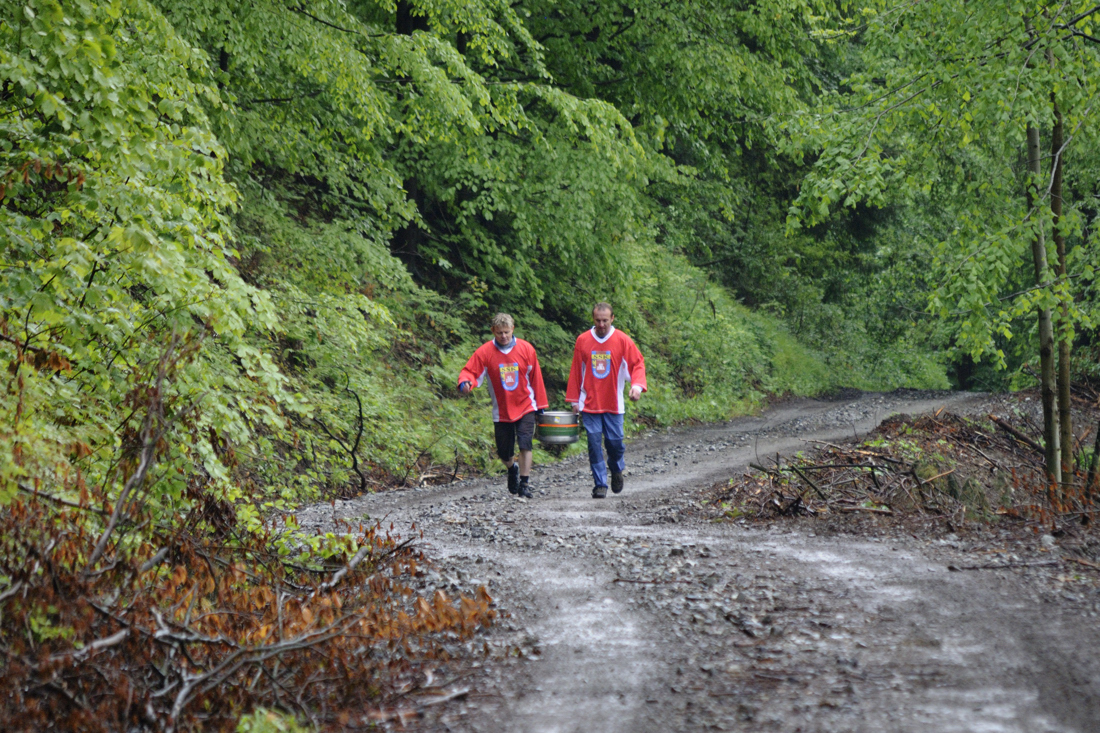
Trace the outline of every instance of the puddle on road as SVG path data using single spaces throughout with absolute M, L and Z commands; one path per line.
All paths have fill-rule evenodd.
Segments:
M 509 730 L 527 733 L 580 733 L 584 731 L 633 731 L 636 710 L 644 703 L 644 689 L 657 672 L 646 646 L 639 616 L 606 592 L 610 578 L 575 572 L 576 568 L 542 566 L 536 569 L 517 565 L 515 569 L 527 577 L 537 597 L 555 605 L 554 613 L 540 615 L 540 621 L 530 628 L 543 646 L 543 657 L 535 670 L 540 682 L 537 690 L 516 701 L 511 710 Z

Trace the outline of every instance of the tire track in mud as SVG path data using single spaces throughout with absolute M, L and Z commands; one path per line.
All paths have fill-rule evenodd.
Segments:
M 536 499 L 522 502 L 507 494 L 500 479 L 463 482 L 449 487 L 374 495 L 338 504 L 342 517 L 385 516 L 401 531 L 416 525 L 427 541 L 427 551 L 457 569 L 458 578 L 432 578 L 467 592 L 483 582 L 511 617 L 492 633 L 501 645 L 526 645 L 530 661 L 487 663 L 483 681 L 497 693 L 458 703 L 423 721 L 425 729 L 541 732 L 745 730 L 1086 731 L 1100 718 L 1097 662 L 1077 652 L 1075 669 L 1067 669 L 1066 655 L 1099 642 L 1095 619 L 1086 631 L 1078 614 L 1054 618 L 1009 577 L 961 577 L 931 556 L 925 543 L 902 537 L 816 537 L 811 529 L 768 531 L 682 520 L 700 489 L 731 476 L 762 456 L 794 453 L 812 440 L 835 441 L 866 433 L 891 414 L 981 408 L 980 395 L 902 393 L 862 396 L 838 402 L 795 400 L 756 416 L 722 424 L 653 433 L 630 443 L 626 492 L 601 501 L 590 499 L 590 477 L 583 457 L 535 469 Z M 334 511 L 328 506 L 302 511 L 302 526 L 321 522 Z

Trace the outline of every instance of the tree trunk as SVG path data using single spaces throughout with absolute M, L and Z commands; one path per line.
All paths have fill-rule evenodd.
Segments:
M 413 14 L 413 4 L 407 0 L 399 0 L 396 4 L 396 33 L 403 35 L 411 35 L 416 30 L 428 30 L 428 21 L 426 16 Z
M 1044 422 L 1045 461 L 1048 480 L 1061 484 L 1059 426 L 1056 398 L 1056 382 L 1052 317 L 1050 308 L 1039 308 L 1039 331 L 1041 370 L 1041 392 Z M 1039 133 L 1038 128 L 1029 123 L 1027 127 L 1027 144 L 1029 181 L 1027 187 L 1027 201 L 1030 215 L 1038 220 L 1032 244 L 1032 251 L 1036 285 L 1041 287 L 1049 282 L 1049 268 L 1046 251 L 1044 231 L 1036 204 L 1038 199 L 1036 188 L 1041 172 Z
M 1073 482 L 1074 467 L 1072 419 L 1070 398 L 1072 331 L 1067 300 L 1068 294 L 1060 297 L 1057 351 L 1058 355 L 1057 393 L 1060 424 L 1061 448 L 1060 461 L 1063 481 L 1068 485 Z M 1062 150 L 1064 142 L 1063 118 L 1054 93 L 1051 94 L 1055 118 L 1051 144 L 1054 169 L 1051 187 L 1051 205 L 1053 225 L 1052 235 L 1056 246 L 1058 265 L 1057 273 L 1060 282 L 1065 286 L 1067 273 L 1065 238 L 1060 226 L 1063 210 L 1062 184 L 1064 155 Z
M 395 231 L 391 247 L 392 251 L 405 262 L 414 277 L 421 275 L 419 256 L 422 233 L 416 221 L 412 220 L 407 226 Z M 398 0 L 396 4 L 395 26 L 396 34 L 410 36 L 417 30 L 424 31 L 428 30 L 428 20 L 426 16 L 413 14 L 414 4 L 408 0 Z M 419 211 L 422 205 L 419 183 L 414 174 L 403 182 L 408 197 Z

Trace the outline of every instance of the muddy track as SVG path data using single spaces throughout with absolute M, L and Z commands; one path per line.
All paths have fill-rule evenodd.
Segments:
M 866 433 L 890 414 L 927 412 L 942 407 L 961 413 L 983 411 L 983 397 L 963 394 L 894 393 L 856 395 L 841 401 L 796 400 L 730 423 L 654 433 L 629 444 L 625 493 L 594 501 L 586 460 L 573 459 L 534 471 L 537 498 L 526 502 L 506 494 L 500 478 L 465 482 L 442 488 L 380 494 L 301 512 L 303 526 L 327 524 L 333 516 L 388 518 L 400 532 L 423 530 L 427 552 L 441 561 L 423 582 L 466 592 L 484 583 L 507 615 L 489 637 L 492 655 L 474 677 L 476 694 L 433 711 L 420 722 L 426 729 L 472 731 L 667 731 L 724 730 L 829 731 L 1100 731 L 1100 668 L 1095 598 L 1066 603 L 1041 594 L 1019 572 L 952 573 L 941 552 L 960 548 L 952 539 L 933 543 L 887 531 L 861 536 L 817 536 L 811 524 L 771 530 L 702 522 L 685 513 L 702 489 L 767 456 L 788 455 L 816 440 L 831 442 Z

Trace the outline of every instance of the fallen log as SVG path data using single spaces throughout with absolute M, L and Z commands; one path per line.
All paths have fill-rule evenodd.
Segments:
M 1027 445 L 1040 453 L 1044 453 L 1044 448 L 1036 442 L 1003 420 L 990 414 L 989 418 L 999 427 L 1021 442 Z

